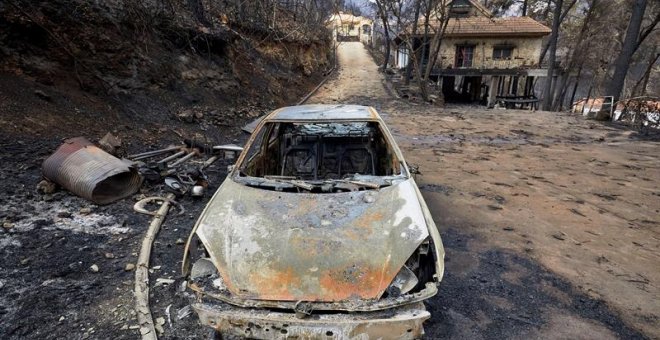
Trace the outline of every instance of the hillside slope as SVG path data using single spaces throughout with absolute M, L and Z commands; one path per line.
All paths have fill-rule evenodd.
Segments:
M 112 129 L 121 134 L 125 127 L 139 125 L 148 130 L 177 123 L 177 113 L 192 109 L 205 125 L 204 130 L 238 125 L 268 110 L 294 102 L 310 89 L 329 67 L 329 36 L 321 32 L 315 36 L 297 36 L 275 29 L 263 28 L 255 23 L 228 24 L 226 15 L 214 17 L 209 10 L 201 21 L 188 4 L 196 1 L 98 1 L 83 0 L 24 1 L 11 0 L 0 4 L 0 123 L 5 134 L 37 133 L 58 138 L 81 134 L 96 136 Z M 283 15 L 281 21 L 291 21 L 290 29 L 295 30 L 296 21 Z

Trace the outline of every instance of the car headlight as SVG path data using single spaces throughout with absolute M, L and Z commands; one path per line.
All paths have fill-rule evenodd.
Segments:
M 419 281 L 417 277 L 408 267 L 404 265 L 397 274 L 391 283 L 386 290 L 389 297 L 397 297 L 404 294 L 408 293 L 418 285 Z
M 431 250 L 433 247 L 432 240 L 429 238 L 421 244 L 405 263 L 386 290 L 386 297 L 397 297 L 406 293 L 419 291 L 424 288 L 427 283 L 435 280 L 435 255 Z
M 187 243 L 182 267 L 184 276 L 188 278 L 192 282 L 205 282 L 220 290 L 226 290 L 226 286 L 216 267 L 211 260 L 205 246 L 203 244 L 196 234 L 192 234 Z

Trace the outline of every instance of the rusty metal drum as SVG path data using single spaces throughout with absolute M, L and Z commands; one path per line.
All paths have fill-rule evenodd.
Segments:
M 43 162 L 42 169 L 44 177 L 60 185 L 75 194 L 101 205 L 110 203 L 133 194 L 139 189 L 142 183 L 142 178 L 137 169 L 128 162 L 119 159 L 105 152 L 83 137 L 68 139 L 48 158 Z

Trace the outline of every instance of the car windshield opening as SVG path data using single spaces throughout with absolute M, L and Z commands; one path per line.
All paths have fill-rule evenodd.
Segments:
M 399 161 L 377 123 L 373 122 L 292 123 L 286 122 L 270 122 L 262 127 L 248 149 L 246 157 L 239 166 L 238 180 L 247 185 L 277 190 L 319 192 L 349 191 L 375 189 L 390 185 L 398 179 L 404 179 Z

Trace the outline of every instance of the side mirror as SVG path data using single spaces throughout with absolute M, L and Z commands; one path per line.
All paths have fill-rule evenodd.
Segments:
M 416 175 L 421 175 L 421 173 L 419 169 L 419 165 L 415 164 L 413 164 L 407 163 L 408 168 L 411 174 Z
M 243 147 L 232 144 L 228 144 L 226 145 L 222 145 L 214 146 L 213 149 L 217 154 L 221 154 L 222 155 L 224 159 L 234 159 L 243 151 Z

